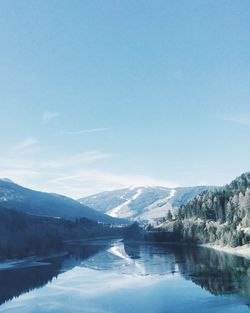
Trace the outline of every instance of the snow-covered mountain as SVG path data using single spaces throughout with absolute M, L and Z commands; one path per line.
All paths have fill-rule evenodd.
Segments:
M 125 221 L 118 220 L 101 212 L 99 212 L 70 198 L 61 195 L 50 193 L 36 191 L 21 186 L 8 179 L 0 179 L 0 207 L 4 208 L 15 209 L 15 210 L 34 215 L 43 216 L 60 217 L 68 219 L 73 219 L 77 217 L 85 217 L 96 221 L 108 223 L 121 223 Z
M 105 213 L 113 217 L 128 218 L 132 220 L 145 221 L 149 221 L 160 218 L 165 217 L 168 211 L 169 210 L 174 211 L 181 205 L 186 203 L 191 199 L 202 192 L 209 189 L 215 189 L 215 187 L 207 186 L 186 187 L 170 188 L 157 186 L 155 187 L 150 187 L 145 186 L 141 187 L 135 187 L 127 188 L 111 191 L 103 192 L 80 199 L 78 201 L 83 204 L 91 207 L 103 213 Z

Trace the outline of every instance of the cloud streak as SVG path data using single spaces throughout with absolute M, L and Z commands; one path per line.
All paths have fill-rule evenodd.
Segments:
M 90 164 L 94 162 L 110 158 L 113 155 L 106 153 L 105 153 L 98 151 L 88 151 L 83 153 L 72 155 L 55 160 L 51 160 L 45 161 L 41 163 L 41 167 L 46 168 L 60 169 L 78 166 Z
M 223 120 L 235 123 L 242 125 L 246 125 L 249 126 L 250 124 L 250 113 L 235 113 L 233 114 L 228 114 L 220 115 L 219 118 Z
M 57 112 L 46 111 L 44 112 L 43 112 L 42 116 L 42 120 L 44 123 L 48 123 L 49 122 L 53 119 L 59 116 L 61 114 Z
M 144 175 L 139 175 L 128 173 L 116 173 L 99 169 L 100 163 L 111 159 L 113 155 L 100 151 L 87 151 L 76 154 L 72 154 L 58 158 L 46 158 L 41 161 L 39 157 L 42 151 L 37 152 L 34 148 L 31 153 L 17 153 L 4 157 L 0 157 L 0 177 L 7 177 L 19 184 L 38 190 L 49 192 L 53 192 L 66 195 L 74 198 L 78 198 L 107 190 L 111 190 L 133 186 L 160 186 L 173 187 L 178 185 L 174 182 L 170 182 L 165 180 L 160 180 Z M 19 146 L 26 147 L 32 144 L 32 141 L 28 141 Z
M 72 131 L 65 131 L 60 133 L 60 135 L 78 135 L 90 133 L 105 132 L 110 130 L 110 128 L 93 128 L 91 129 L 87 129 Z
M 48 184 L 57 188 L 64 191 L 63 193 L 69 192 L 69 185 L 72 191 L 76 195 L 73 197 L 79 198 L 79 195 L 84 196 L 104 191 L 112 190 L 116 189 L 129 187 L 150 186 L 160 186 L 169 187 L 171 188 L 179 185 L 175 182 L 171 182 L 171 181 L 155 179 L 144 175 L 124 174 L 116 174 L 111 172 L 103 171 L 92 168 L 87 168 L 72 175 L 60 175 L 60 177 L 50 180 Z
M 29 149 L 35 146 L 38 142 L 38 140 L 37 139 L 33 137 L 28 137 L 30 138 L 27 138 L 20 142 L 16 145 L 13 148 L 14 151 L 21 151 Z

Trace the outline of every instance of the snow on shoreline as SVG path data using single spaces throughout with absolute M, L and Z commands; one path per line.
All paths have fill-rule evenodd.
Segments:
M 244 257 L 248 259 L 250 259 L 250 244 L 242 245 L 244 246 L 239 246 L 234 248 L 229 246 L 223 246 L 211 244 L 201 244 L 201 246 L 214 249 L 220 251 L 227 253 L 233 254 Z

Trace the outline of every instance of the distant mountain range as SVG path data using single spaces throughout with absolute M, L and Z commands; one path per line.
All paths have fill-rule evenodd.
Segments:
M 159 187 L 161 186 L 151 187 L 142 187 L 127 188 L 111 191 L 103 192 L 83 198 L 77 200 L 82 204 L 91 207 L 98 211 L 109 215 L 110 216 L 118 218 L 126 218 L 131 220 L 148 221 L 165 217 L 168 211 L 169 210 L 174 211 L 182 205 L 187 203 L 190 200 L 201 193 L 206 190 L 213 190 L 217 187 L 207 186 L 185 187 L 173 188 Z
M 99 193 L 88 197 L 82 198 L 77 201 L 65 196 L 32 190 L 21 186 L 8 179 L 0 179 L 0 207 L 12 209 L 33 215 L 63 218 L 68 219 L 74 219 L 77 217 L 84 217 L 96 221 L 107 223 L 124 223 L 128 220 L 146 221 L 146 222 L 165 217 L 169 210 L 174 211 L 178 208 L 206 190 L 214 190 L 216 187 L 205 186 L 169 188 L 160 186 L 152 187 L 145 186 L 141 187 L 133 187 Z
M 58 217 L 68 219 L 74 219 L 77 217 L 84 217 L 95 221 L 107 223 L 122 223 L 123 221 L 104 214 L 95 210 L 72 199 L 61 195 L 36 191 L 23 187 L 17 184 L 8 179 L 0 179 L 0 207 L 5 208 L 14 209 L 21 212 L 39 216 Z

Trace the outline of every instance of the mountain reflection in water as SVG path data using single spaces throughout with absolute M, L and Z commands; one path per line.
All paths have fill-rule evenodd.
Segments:
M 26 292 L 26 295 L 35 289 L 39 292 L 49 286 L 58 288 L 57 284 L 61 284 L 60 291 L 69 288 L 66 294 L 81 292 L 77 297 L 77 303 L 87 304 L 91 299 L 95 300 L 95 296 L 99 296 L 98 292 L 109 292 L 105 286 L 110 286 L 109 293 L 113 292 L 108 305 L 101 297 L 98 301 L 102 304 L 102 312 L 126 312 L 119 308 L 112 308 L 111 304 L 115 292 L 131 288 L 136 289 L 136 283 L 140 283 L 138 289 L 143 287 L 144 293 L 150 282 L 157 284 L 157 288 L 150 290 L 150 295 L 157 291 L 157 301 L 162 301 L 162 305 L 158 310 L 159 302 L 154 312 L 165 312 L 164 304 L 167 300 L 160 294 L 161 283 L 169 279 L 177 277 L 182 279 L 176 283 L 178 288 L 184 288 L 183 281 L 189 281 L 216 296 L 230 296 L 228 302 L 232 301 L 232 295 L 242 306 L 234 313 L 247 311 L 250 300 L 250 260 L 241 257 L 228 254 L 201 247 L 154 244 L 124 243 L 116 240 L 107 242 L 102 240 L 85 243 L 68 245 L 64 254 L 44 258 L 35 263 L 24 262 L 14 268 L 0 269 L 0 313 L 8 309 L 12 312 L 27 312 L 22 308 L 22 294 Z M 23 299 L 30 305 L 30 313 L 34 305 L 33 300 L 37 297 L 37 293 L 30 298 Z M 17 311 L 11 305 L 17 300 L 20 306 Z M 58 312 L 55 308 L 50 310 L 43 307 L 42 312 Z M 63 273 L 69 273 L 68 278 L 59 282 Z M 56 304 L 63 295 L 57 293 L 54 300 Z M 65 310 L 64 312 L 77 312 L 79 311 L 72 306 L 70 311 Z M 131 278 L 135 280 L 135 284 L 130 286 Z M 169 312 L 183 312 L 177 309 Z M 78 312 L 88 312 L 87 305 L 86 309 Z M 134 313 L 139 312 L 134 306 Z M 112 283 L 112 279 L 116 280 L 116 284 Z M 52 297 L 51 291 L 46 292 Z M 151 312 L 149 307 L 145 312 Z M 83 269 L 91 271 L 85 273 Z M 167 286 L 171 287 L 171 280 Z M 224 312 L 214 310 L 210 312 Z
M 56 255 L 48 256 L 36 262 L 28 258 L 21 263 L 17 263 L 17 267 L 0 270 L 0 305 L 7 301 L 19 296 L 36 288 L 40 288 L 50 282 L 61 273 L 68 271 L 79 265 L 81 261 L 92 256 L 108 247 L 108 243 L 101 241 L 102 242 L 96 241 L 97 242 L 86 243 L 82 245 L 71 245 L 67 246 L 67 252 Z
M 185 278 L 204 288 L 214 295 L 233 294 L 238 294 L 242 296 L 250 298 L 250 260 L 245 258 L 203 247 L 168 245 L 145 245 L 125 244 L 125 252 L 132 258 L 142 258 L 146 260 L 150 258 L 154 259 L 156 256 L 161 259 L 156 270 L 160 274 L 164 274 L 170 271 L 175 272 L 176 270 Z M 147 268 L 147 261 L 145 265 L 149 274 L 152 268 Z M 162 266 L 164 263 L 165 269 Z

